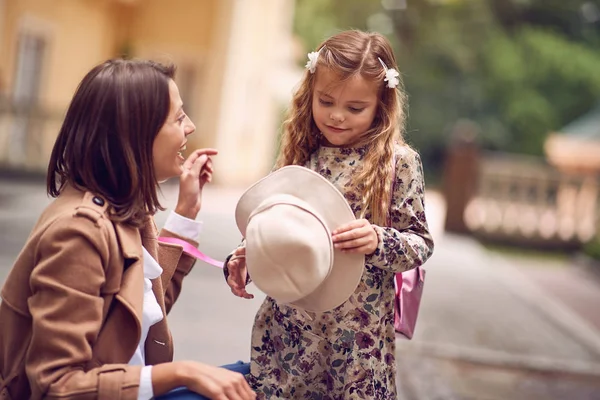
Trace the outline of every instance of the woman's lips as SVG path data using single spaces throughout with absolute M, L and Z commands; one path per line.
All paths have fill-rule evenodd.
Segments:
M 183 157 L 183 152 L 186 150 L 187 146 L 187 141 L 186 144 L 183 145 L 179 150 L 177 154 L 178 154 L 178 156 L 185 160 L 184 155 Z

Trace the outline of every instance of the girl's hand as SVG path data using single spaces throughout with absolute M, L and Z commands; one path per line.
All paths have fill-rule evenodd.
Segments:
M 375 230 L 369 221 L 365 219 L 359 219 L 335 229 L 332 233 L 332 239 L 335 248 L 344 252 L 352 253 L 356 253 L 368 255 L 372 254 L 377 248 L 379 239 Z
M 175 212 L 180 215 L 190 219 L 195 219 L 201 208 L 203 186 L 208 182 L 212 182 L 212 162 L 210 157 L 219 153 L 214 149 L 198 149 L 191 154 L 186 160 L 183 165 L 183 171 L 180 177 L 179 194 L 178 200 Z
M 230 287 L 233 294 L 246 299 L 252 299 L 255 297 L 245 290 L 246 285 L 247 269 L 245 259 L 245 247 L 238 247 L 233 254 L 226 266 L 229 275 L 227 279 L 227 283 Z

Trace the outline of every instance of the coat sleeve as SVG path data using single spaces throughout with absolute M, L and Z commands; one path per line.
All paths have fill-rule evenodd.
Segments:
M 418 153 L 406 147 L 402 147 L 396 155 L 395 179 L 390 210 L 390 226 L 382 227 L 374 225 L 379 241 L 377 249 L 371 255 L 367 256 L 367 263 L 379 268 L 394 272 L 403 272 L 424 264 L 431 255 L 434 247 L 432 238 L 426 221 L 424 199 L 424 181 L 422 164 Z
M 94 222 L 87 218 L 75 215 L 69 215 L 57 219 L 42 235 L 36 249 L 36 263 L 30 278 L 32 294 L 28 301 L 32 322 L 32 335 L 26 357 L 26 371 L 32 391 L 31 399 L 67 399 L 71 400 L 119 398 L 123 400 L 137 400 L 141 368 L 124 364 L 109 364 L 86 370 L 92 359 L 92 350 L 103 322 L 103 299 L 101 292 L 106 279 L 104 266 L 108 263 L 109 244 L 108 223 L 104 220 Z
M 159 253 L 158 255 L 161 267 L 163 268 L 162 283 L 165 290 L 165 308 L 167 313 L 169 313 L 180 294 L 182 289 L 183 280 L 191 271 L 197 259 L 184 252 L 180 245 L 161 244 L 159 247 Z M 198 247 L 198 242 L 186 237 L 178 235 L 166 229 L 162 229 L 159 236 L 179 238 L 186 241 L 195 247 Z

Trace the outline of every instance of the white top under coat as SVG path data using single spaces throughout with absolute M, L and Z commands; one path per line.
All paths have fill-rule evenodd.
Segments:
M 154 397 L 151 372 L 153 366 L 146 366 L 144 350 L 146 341 L 150 327 L 163 319 L 162 311 L 152 290 L 152 284 L 151 280 L 160 277 L 163 271 L 157 261 L 143 247 L 144 293 L 142 315 L 142 326 L 141 339 L 135 352 L 128 365 L 140 365 L 144 366 L 141 372 L 139 390 L 137 400 L 149 400 Z M 202 229 L 202 222 L 189 219 L 179 215 L 171 211 L 163 228 L 180 236 L 194 240 L 197 239 Z

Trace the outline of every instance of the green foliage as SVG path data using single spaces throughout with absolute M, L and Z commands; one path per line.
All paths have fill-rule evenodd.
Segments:
M 504 146 L 506 150 L 532 154 L 541 154 L 542 145 L 547 133 L 560 128 L 587 111 L 600 97 L 600 75 L 597 71 L 600 64 L 600 53 L 580 44 L 571 42 L 559 34 L 532 27 L 524 27 L 509 35 L 499 31 L 490 40 L 484 50 L 482 69 L 486 75 L 484 83 L 488 102 L 493 105 L 509 129 L 510 141 Z
M 297 0 L 294 21 L 294 28 L 308 52 L 314 50 L 323 40 L 339 31 L 349 29 L 358 29 L 367 30 L 366 16 L 371 15 L 381 8 L 378 1 L 361 0 Z
M 586 255 L 595 260 L 596 260 L 600 261 L 600 236 L 596 236 L 595 239 L 594 239 L 585 245 L 583 250 Z
M 429 172 L 439 172 L 444 151 L 457 121 L 467 119 L 476 123 L 480 130 L 479 140 L 485 148 L 538 155 L 543 154 L 543 143 L 548 133 L 556 131 L 589 110 L 600 97 L 600 20 L 594 20 L 590 7 L 600 10 L 600 0 L 406 0 L 408 7 L 403 10 L 384 10 L 378 0 L 297 0 L 295 31 L 309 50 L 336 31 L 350 28 L 367 29 L 370 15 L 384 13 L 393 21 L 394 33 L 388 36 L 393 43 L 409 97 L 410 111 L 407 130 L 409 142 L 419 149 Z
M 295 31 L 304 45 L 307 51 L 311 51 L 324 39 L 333 33 L 338 22 L 333 12 L 332 1 L 328 0 L 297 0 L 294 18 L 294 25 Z

